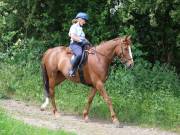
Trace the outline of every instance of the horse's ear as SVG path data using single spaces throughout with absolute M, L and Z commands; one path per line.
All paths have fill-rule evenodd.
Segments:
M 128 36 L 127 39 L 130 40 L 131 40 L 131 36 Z
M 131 36 L 126 36 L 125 38 L 126 42 L 127 40 L 131 40 Z
M 128 39 L 128 36 L 125 36 L 125 41 L 129 40 Z
M 125 36 L 124 41 L 126 42 L 130 40 L 130 36 Z
M 128 46 L 131 42 L 131 36 L 125 36 L 124 40 Z

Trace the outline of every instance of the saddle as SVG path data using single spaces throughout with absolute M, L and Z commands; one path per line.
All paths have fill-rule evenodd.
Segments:
M 86 84 L 84 85 L 88 85 L 85 81 L 84 77 L 83 68 L 83 67 L 87 61 L 88 57 L 88 55 L 89 53 L 87 48 L 85 48 L 82 53 L 82 57 L 81 57 L 80 61 L 77 66 L 77 70 L 79 74 L 81 83 Z M 71 49 L 69 48 L 67 48 L 67 53 L 69 54 L 73 54 L 70 60 L 71 61 L 73 61 L 74 57 L 74 55 Z
M 82 53 L 82 56 L 80 61 L 78 65 L 78 68 L 82 66 L 86 63 L 88 56 L 89 53 L 87 48 L 85 48 Z M 72 54 L 72 56 L 70 60 L 71 62 L 73 60 L 74 56 L 73 52 L 72 51 L 69 47 L 66 48 L 67 54 Z

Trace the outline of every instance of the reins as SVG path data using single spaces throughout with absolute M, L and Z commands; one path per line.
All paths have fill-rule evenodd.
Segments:
M 92 53 L 87 50 L 88 53 L 91 54 L 96 54 L 94 55 L 99 54 L 100 54 L 100 55 L 105 57 L 109 60 L 111 60 L 108 56 L 96 50 L 96 46 L 94 47 L 95 49 L 92 48 L 90 49 L 94 51 Z M 123 56 L 124 58 L 124 52 L 121 46 L 121 50 L 122 50 L 120 54 L 119 55 L 119 56 Z M 127 60 L 125 63 L 130 60 L 132 60 L 132 58 L 128 59 Z M 121 58 L 120 57 L 120 59 L 121 59 Z
M 97 56 L 96 54 L 100 54 L 100 55 L 105 57 L 109 60 L 111 60 L 109 57 L 102 53 L 96 50 L 96 46 L 94 47 L 95 49 L 92 48 L 90 49 L 94 52 L 90 53 L 92 52 L 88 52 L 88 50 L 86 51 L 90 54 L 95 54 Z

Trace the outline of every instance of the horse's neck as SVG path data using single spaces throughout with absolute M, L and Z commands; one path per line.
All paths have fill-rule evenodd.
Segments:
M 97 45 L 97 50 L 101 55 L 102 53 L 102 57 L 105 56 L 103 57 L 108 60 L 105 61 L 109 60 L 107 61 L 111 62 L 115 55 L 115 48 L 116 46 L 115 41 L 111 41 L 113 40 L 105 42 L 98 46 Z
M 100 45 L 96 47 L 96 55 L 97 65 L 99 65 L 94 67 L 100 68 L 98 70 L 102 72 L 100 73 L 104 73 L 101 75 L 105 78 L 104 79 L 107 77 L 108 73 L 109 67 L 115 55 L 115 50 L 116 46 L 114 41 L 108 42 L 110 41 L 102 43 Z

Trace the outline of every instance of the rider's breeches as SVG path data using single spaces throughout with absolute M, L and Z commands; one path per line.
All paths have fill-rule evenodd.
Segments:
M 82 52 L 83 50 L 81 46 L 77 44 L 71 44 L 70 47 L 77 58 L 80 59 L 82 55 Z

